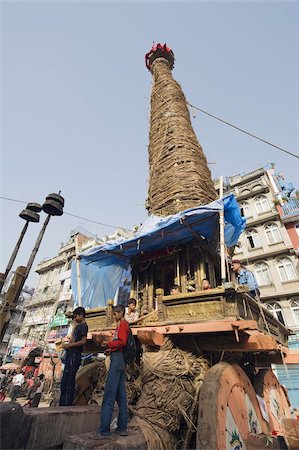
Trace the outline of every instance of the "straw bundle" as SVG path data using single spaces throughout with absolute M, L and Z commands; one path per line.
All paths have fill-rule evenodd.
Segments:
M 171 448 L 177 448 L 179 442 L 184 440 L 184 436 L 180 435 L 180 430 L 186 430 L 186 423 L 188 428 L 194 430 L 193 426 L 195 422 L 195 412 L 198 406 L 197 401 L 199 392 L 208 367 L 208 361 L 202 356 L 197 356 L 174 347 L 171 339 L 166 339 L 165 343 L 158 351 L 151 348 L 146 348 L 143 355 L 142 373 L 142 391 L 134 411 L 136 420 L 146 438 L 148 450 L 167 450 Z M 185 420 L 185 427 L 181 425 Z
M 133 362 L 126 368 L 126 387 L 127 399 L 128 405 L 133 405 L 136 403 L 141 391 L 141 387 L 140 366 Z M 89 404 L 96 404 L 101 405 L 104 393 L 105 386 L 107 374 L 108 374 L 110 358 L 106 358 L 105 362 L 101 362 L 101 368 L 98 372 L 98 377 L 96 385 L 90 395 Z
M 164 58 L 157 58 L 152 64 L 151 69 L 153 76 L 153 84 L 151 98 L 151 110 L 149 144 L 149 165 L 150 169 L 149 178 L 148 202 L 147 206 L 150 213 L 163 216 L 176 213 L 183 210 L 208 203 L 216 198 L 216 193 L 212 181 L 206 158 L 198 142 L 191 123 L 185 97 L 180 86 L 172 77 L 169 62 Z

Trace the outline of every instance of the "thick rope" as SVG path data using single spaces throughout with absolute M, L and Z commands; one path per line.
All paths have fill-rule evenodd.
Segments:
M 136 419 L 147 441 L 148 450 L 166 450 L 176 447 L 180 441 L 185 440 L 189 441 L 194 427 L 200 389 L 208 367 L 208 361 L 201 355 L 197 356 L 175 347 L 168 337 L 165 343 L 159 350 L 149 347 L 144 348 L 142 370 L 141 369 L 142 385 L 141 394 L 135 409 Z
M 153 64 L 152 70 L 153 76 L 153 85 L 151 99 L 151 108 L 149 144 L 149 175 L 148 208 L 151 213 L 163 216 L 176 213 L 183 210 L 208 203 L 216 199 L 216 194 L 211 177 L 206 158 L 193 130 L 185 97 L 180 86 L 172 77 L 168 61 L 162 58 L 157 58 Z

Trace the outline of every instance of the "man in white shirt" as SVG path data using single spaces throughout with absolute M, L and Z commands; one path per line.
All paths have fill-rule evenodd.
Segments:
M 12 382 L 11 399 L 12 402 L 16 401 L 19 395 L 20 395 L 21 387 L 25 380 L 24 376 L 21 372 L 21 368 L 17 369 L 17 374 L 13 377 Z

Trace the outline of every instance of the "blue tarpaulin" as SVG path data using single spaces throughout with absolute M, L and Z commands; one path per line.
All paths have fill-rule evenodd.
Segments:
M 80 255 L 80 274 L 82 298 L 82 305 L 87 308 L 92 308 L 105 306 L 108 299 L 114 299 L 121 281 L 123 270 L 128 267 L 130 258 L 142 252 L 148 252 L 164 248 L 172 244 L 188 242 L 197 236 L 201 236 L 208 241 L 212 241 L 218 232 L 219 222 L 219 214 L 224 208 L 225 228 L 225 243 L 228 248 L 236 244 L 241 233 L 245 229 L 246 221 L 241 215 L 240 208 L 235 198 L 232 194 L 204 206 L 186 210 L 177 214 L 165 217 L 149 216 L 144 224 L 132 238 L 109 242 L 93 248 Z M 77 304 L 77 297 L 76 263 L 72 264 L 72 290 Z

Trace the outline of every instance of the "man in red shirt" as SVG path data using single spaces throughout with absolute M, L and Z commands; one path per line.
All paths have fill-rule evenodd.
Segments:
M 99 438 L 104 438 L 111 437 L 110 425 L 112 418 L 115 401 L 117 402 L 119 412 L 116 432 L 123 436 L 127 436 L 127 424 L 128 420 L 125 381 L 126 376 L 125 371 L 125 362 L 123 350 L 127 343 L 129 332 L 129 326 L 124 318 L 125 310 L 124 306 L 118 305 L 113 308 L 113 316 L 117 325 L 112 340 L 107 343 L 102 343 L 102 346 L 107 347 L 105 353 L 111 357 L 109 370 L 106 381 L 101 412 L 101 419 L 98 434 Z

